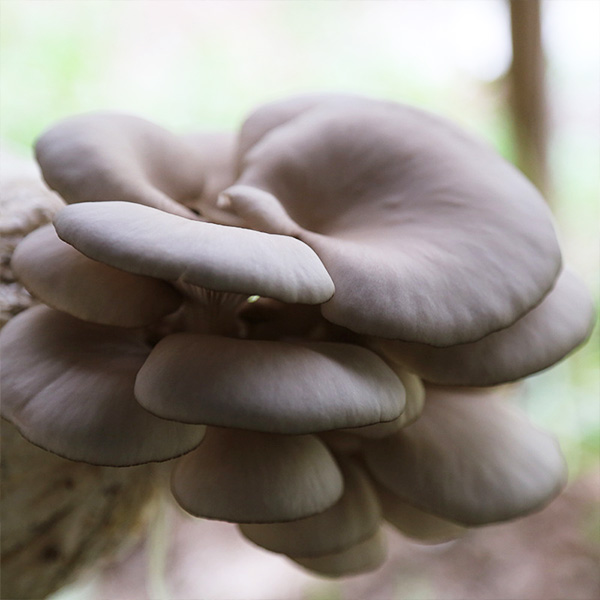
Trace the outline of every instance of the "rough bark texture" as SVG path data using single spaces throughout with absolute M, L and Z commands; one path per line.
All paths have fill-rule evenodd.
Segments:
M 1 481 L 2 561 L 1 594 L 2 599 L 43 598 L 77 577 L 82 571 L 95 565 L 104 558 L 113 557 L 117 550 L 136 538 L 154 508 L 159 478 L 158 466 L 151 465 L 125 469 L 98 467 L 62 459 L 27 442 L 9 422 L 1 421 Z M 0 326 L 36 301 L 16 281 L 10 268 L 10 258 L 15 247 L 23 236 L 49 221 L 63 201 L 47 190 L 31 164 L 2 153 L 0 157 Z

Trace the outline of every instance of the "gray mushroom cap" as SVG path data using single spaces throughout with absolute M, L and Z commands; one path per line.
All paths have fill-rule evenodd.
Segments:
M 217 336 L 181 333 L 168 336 L 156 346 L 138 374 L 135 389 L 137 399 L 144 408 L 161 417 L 186 422 L 286 434 L 304 434 L 345 427 L 361 426 L 396 419 L 404 408 L 404 388 L 399 378 L 378 356 L 366 349 L 353 345 L 322 342 L 291 343 L 256 340 L 241 340 Z
M 306 558 L 293 558 L 294 562 L 310 570 L 329 577 L 336 577 L 354 575 L 375 570 L 383 564 L 387 555 L 387 546 L 383 532 L 380 528 L 374 535 L 367 539 L 338 553 L 318 557 Z
M 403 500 L 425 511 L 462 525 L 480 525 L 519 517 L 538 509 L 555 497 L 564 486 L 566 477 L 565 463 L 556 440 L 533 426 L 513 407 L 478 388 L 446 388 L 429 386 L 423 414 L 416 422 L 397 433 L 382 440 L 365 443 L 363 453 L 369 471 L 378 482 Z
M 252 139 L 240 161 L 240 175 L 234 187 L 239 197 L 239 185 L 259 190 L 252 195 L 270 194 L 281 206 L 273 211 L 273 230 L 285 222 L 285 232 L 303 240 L 317 252 L 334 281 L 337 293 L 321 308 L 326 319 L 360 333 L 443 346 L 473 341 L 507 326 L 536 305 L 551 288 L 560 268 L 561 258 L 549 210 L 538 192 L 517 170 L 483 144 L 443 120 L 403 105 L 360 99 L 326 99 Z M 269 203 L 263 203 L 262 227 L 269 221 Z M 252 115 L 244 129 L 252 131 Z M 237 203 L 246 206 L 238 196 Z
M 194 145 L 157 125 L 135 116 L 111 112 L 99 112 L 76 116 L 61 121 L 42 135 L 36 145 L 36 156 L 46 183 L 69 203 L 96 201 L 127 201 L 154 207 L 178 215 L 194 218 L 194 214 L 181 204 L 201 195 L 203 186 L 202 165 Z
M 314 304 L 326 301 L 334 292 L 334 286 L 322 263 L 311 248 L 299 240 L 285 236 L 191 220 L 140 205 L 123 202 L 98 202 L 68 206 L 58 212 L 54 222 L 59 237 L 90 258 L 129 272 L 172 281 L 179 280 L 218 291 L 264 295 L 285 301 Z
M 466 533 L 467 528 L 422 510 L 408 503 L 380 485 L 375 485 L 377 496 L 380 502 L 385 520 L 397 529 L 402 534 L 414 540 L 427 544 L 443 543 L 460 537 Z
M 200 448 L 179 460 L 172 473 L 171 486 L 174 497 L 183 508 L 192 515 L 240 523 L 268 523 L 300 519 L 322 512 L 337 502 L 343 493 L 343 478 L 333 457 L 323 443 L 314 436 L 287 436 L 214 428 L 209 428 L 205 440 Z
M 177 457 L 195 448 L 204 438 L 205 427 L 171 422 L 158 418 L 144 410 L 135 400 L 133 390 L 136 374 L 148 355 L 149 349 L 142 340 L 139 331 L 91 324 L 43 306 L 39 306 L 25 311 L 10 321 L 3 329 L 0 336 L 2 355 L 2 416 L 12 422 L 24 437 L 36 445 L 69 459 L 107 466 L 127 466 Z
M 240 529 L 244 536 L 256 544 L 269 550 L 297 558 L 317 557 L 341 552 L 373 536 L 379 528 L 381 519 L 381 510 L 377 497 L 368 477 L 358 465 L 349 460 L 336 459 L 344 477 L 344 494 L 333 506 L 318 514 L 308 518 L 284 523 L 256 524 L 241 525 Z
M 137 327 L 151 323 L 164 316 L 173 312 L 181 305 L 183 298 L 171 285 L 161 280 L 129 273 L 90 259 L 59 239 L 52 225 L 45 225 L 27 236 L 18 246 L 13 255 L 11 265 L 18 278 L 30 293 L 48 305 L 80 319 L 96 323 L 129 327 Z
M 560 276 L 553 289 L 540 304 L 507 328 L 489 335 L 475 342 L 443 348 L 439 348 L 422 344 L 380 339 L 373 339 L 368 343 L 376 352 L 414 371 L 429 382 L 446 385 L 488 386 L 515 380 L 555 364 L 589 337 L 595 321 L 595 311 L 589 292 L 578 276 L 566 269 Z

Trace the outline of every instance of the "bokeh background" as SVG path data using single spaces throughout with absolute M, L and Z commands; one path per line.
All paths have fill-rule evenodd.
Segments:
M 487 139 L 509 160 L 518 161 L 517 139 L 510 104 L 511 27 L 509 2 L 499 0 L 0 0 L 0 144 L 9 151 L 30 157 L 33 140 L 56 120 L 71 114 L 104 108 L 132 112 L 180 132 L 208 129 L 234 130 L 255 105 L 291 94 L 312 91 L 348 91 L 417 105 L 448 117 Z M 432 549 L 393 540 L 390 561 L 380 573 L 339 583 L 321 580 L 298 571 L 283 560 L 245 547 L 232 530 L 210 523 L 181 524 L 177 515 L 166 516 L 159 535 L 169 568 L 148 568 L 149 542 L 143 542 L 131 556 L 122 556 L 101 573 L 56 596 L 56 600 L 116 598 L 304 598 L 308 600 L 478 598 L 527 600 L 539 597 L 590 600 L 600 592 L 600 574 L 594 578 L 600 547 L 600 515 L 596 504 L 600 487 L 600 353 L 597 328 L 587 347 L 551 370 L 528 379 L 518 394 L 533 420 L 558 435 L 570 466 L 571 483 L 561 510 L 539 520 L 487 528 L 459 558 L 451 547 Z M 599 289 L 600 105 L 600 3 L 596 0 L 544 0 L 541 20 L 548 110 L 547 197 L 553 209 L 567 262 L 587 280 L 597 301 Z M 567 543 L 564 553 L 540 554 L 540 544 Z M 548 529 L 566 528 L 570 531 L 564 538 L 545 540 Z M 549 596 L 544 591 L 563 570 L 566 583 L 554 584 Z M 509 587 L 510 578 L 522 581 L 521 587 Z M 580 561 L 564 566 L 565 557 Z

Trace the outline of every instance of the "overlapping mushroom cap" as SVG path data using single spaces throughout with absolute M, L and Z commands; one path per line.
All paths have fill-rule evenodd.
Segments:
M 549 210 L 532 185 L 490 149 L 442 119 L 405 106 L 355 97 L 331 95 L 300 97 L 261 107 L 248 118 L 238 137 L 210 134 L 181 138 L 141 119 L 108 113 L 77 117 L 59 124 L 40 138 L 36 151 L 45 180 L 69 203 L 50 226 L 31 234 L 17 249 L 12 263 L 23 284 L 48 307 L 30 309 L 12 321 L 3 331 L 3 412 L 30 441 L 70 459 L 121 466 L 179 457 L 172 475 L 173 496 L 191 514 L 241 523 L 244 536 L 317 572 L 333 576 L 375 568 L 386 556 L 379 527 L 385 520 L 409 536 L 435 543 L 461 534 L 465 527 L 514 518 L 541 507 L 561 490 L 565 465 L 554 439 L 530 425 L 492 390 L 438 385 L 487 386 L 518 379 L 558 361 L 588 337 L 594 314 L 586 291 L 575 275 L 563 269 Z

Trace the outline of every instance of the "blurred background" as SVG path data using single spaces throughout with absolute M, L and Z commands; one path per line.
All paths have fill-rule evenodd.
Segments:
M 511 5 L 507 0 L 149 0 L 0 0 L 0 144 L 11 152 L 30 157 L 33 140 L 56 120 L 71 114 L 99 109 L 133 112 L 180 132 L 208 129 L 235 130 L 252 107 L 290 94 L 313 91 L 347 91 L 413 104 L 446 116 L 488 140 L 507 158 L 520 166 L 544 191 L 555 215 L 567 262 L 586 279 L 597 301 L 599 289 L 600 103 L 600 2 L 593 0 L 544 0 L 539 18 L 541 42 L 536 44 L 535 0 L 518 0 Z M 248 546 L 229 526 L 206 522 L 182 523 L 178 514 L 165 514 L 157 533 L 89 579 L 55 596 L 56 600 L 163 598 L 283 599 L 332 600 L 368 598 L 391 600 L 564 598 L 588 600 L 600 593 L 599 557 L 600 519 L 597 502 L 600 491 L 600 355 L 597 328 L 587 347 L 551 370 L 526 380 L 519 397 L 534 421 L 558 435 L 570 466 L 570 487 L 562 498 L 541 514 L 507 525 L 488 527 L 451 547 L 426 548 L 390 536 L 391 559 L 380 572 L 333 583 L 302 573 L 282 559 Z M 164 557 L 157 567 L 147 567 L 158 546 Z

